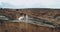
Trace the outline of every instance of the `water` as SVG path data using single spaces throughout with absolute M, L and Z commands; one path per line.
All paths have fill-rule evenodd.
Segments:
M 1 16 L 0 14 L 0 20 L 8 20 L 10 19 L 5 16 Z
M 45 20 L 32 17 L 31 17 L 27 15 L 25 16 L 23 15 L 19 17 L 18 20 L 14 20 L 13 22 L 24 22 L 37 25 L 46 26 L 51 27 L 55 27 L 52 22 L 51 24 L 49 21 Z

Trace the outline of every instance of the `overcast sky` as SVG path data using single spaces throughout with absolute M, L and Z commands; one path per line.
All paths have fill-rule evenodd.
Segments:
M 60 0 L 0 0 L 0 8 L 60 8 Z

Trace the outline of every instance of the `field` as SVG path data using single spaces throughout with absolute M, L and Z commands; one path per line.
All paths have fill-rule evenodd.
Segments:
M 18 22 L 13 23 L 15 22 L 4 22 L 0 27 L 0 32 L 59 32 L 59 30 L 55 28 L 51 28 L 42 26 L 35 25 L 22 22 L 18 23 Z
M 0 9 L 0 17 L 3 16 L 6 18 L 8 18 L 8 20 L 6 21 L 4 20 L 0 21 L 0 26 L 0 32 L 60 32 L 59 29 L 60 31 L 60 9 L 48 9 L 36 8 L 33 8 L 29 9 Z M 24 14 L 25 20 L 29 18 L 32 18 L 30 19 L 31 23 L 30 24 L 28 23 L 25 22 L 27 21 L 23 22 L 17 22 L 19 21 L 13 22 L 14 20 L 18 20 L 19 18 L 19 17 L 23 16 Z M 36 24 L 31 24 L 32 22 L 42 24 L 40 23 L 47 24 L 48 24 L 48 26 L 47 28 L 46 24 L 45 26 L 35 25 Z M 54 28 L 49 27 L 49 25 L 54 25 L 56 27 Z M 28 17 L 26 19 L 26 14 Z M 3 18 L 0 19 L 1 20 Z M 3 23 L 1 23 L 2 21 Z M 5 22 L 3 22 L 3 21 L 4 21 Z

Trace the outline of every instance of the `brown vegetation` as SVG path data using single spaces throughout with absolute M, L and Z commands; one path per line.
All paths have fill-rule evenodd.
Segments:
M 54 23 L 55 25 L 58 25 L 59 24 L 60 25 L 60 21 L 59 20 L 57 20 L 59 16 L 60 17 L 60 9 L 18 9 L 17 11 L 16 9 L 2 9 L 2 10 L 0 10 L 0 15 L 4 15 L 7 16 L 9 19 L 16 19 L 19 18 L 21 16 L 21 14 L 26 14 L 32 17 L 35 17 L 40 19 L 45 19 L 45 20 L 48 20 L 50 22 Z M 37 26 L 37 25 L 27 24 L 27 23 L 12 23 L 12 22 L 5 22 L 4 25 L 0 26 L 0 32 L 59 32 L 59 30 L 57 28 L 49 28 L 49 27 L 45 27 L 45 26 Z M 57 19 L 56 19 L 57 18 Z
M 16 19 L 20 17 L 22 13 L 23 14 L 26 14 L 32 17 L 34 17 L 47 20 L 55 24 L 56 26 L 56 24 L 60 24 L 60 19 L 59 21 L 60 18 L 57 17 L 60 17 L 60 9 L 3 9 L 1 10 L 0 11 L 0 15 L 4 15 L 10 18 L 11 19 Z
M 59 30 L 55 28 L 51 28 L 42 26 L 32 25 L 34 24 L 29 24 L 22 22 L 20 23 L 16 22 L 17 23 L 9 22 L 5 22 L 4 25 L 0 26 L 1 27 L 0 32 L 59 32 Z

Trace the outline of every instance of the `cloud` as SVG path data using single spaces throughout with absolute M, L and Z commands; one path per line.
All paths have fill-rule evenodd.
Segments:
M 6 7 L 11 8 L 60 8 L 60 0 L 0 0 L 0 7 L 5 7 L 8 8 Z

